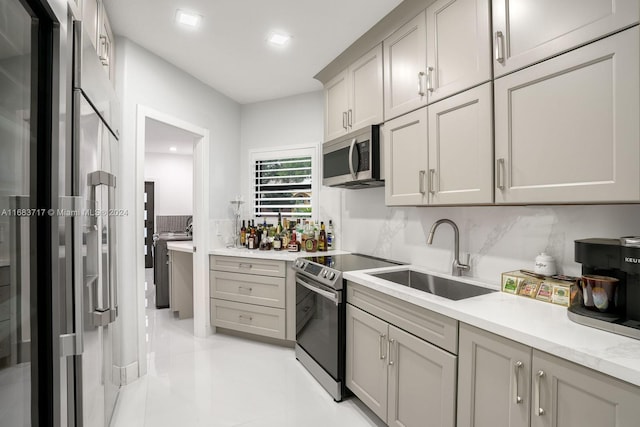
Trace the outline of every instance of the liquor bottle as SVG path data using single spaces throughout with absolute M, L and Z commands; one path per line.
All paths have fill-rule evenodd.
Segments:
M 246 244 L 246 233 L 245 220 L 242 221 L 242 226 L 240 230 L 240 245 L 244 247 Z
M 268 233 L 266 229 L 264 229 L 262 233 L 262 237 L 259 244 L 259 250 L 270 250 L 271 248 L 270 242 L 268 237 Z
M 276 232 L 275 230 L 276 235 L 280 235 L 281 234 L 283 229 L 282 226 L 282 221 L 281 214 L 279 211 L 278 216 L 278 222 L 276 226 Z
M 247 248 L 250 249 L 257 249 L 256 238 L 256 231 L 254 227 L 251 227 L 249 236 L 247 239 Z
M 332 222 L 332 220 L 329 220 L 329 223 L 327 231 L 327 246 L 329 250 L 335 249 L 334 248 L 335 238 L 334 234 L 334 230 Z
M 318 236 L 318 251 L 325 251 L 327 250 L 327 246 L 326 233 L 324 222 L 321 222 L 320 230 Z
M 280 251 L 282 248 L 282 244 L 283 242 L 280 234 L 278 233 L 276 233 L 274 237 L 273 243 L 272 246 L 273 250 L 278 251 Z

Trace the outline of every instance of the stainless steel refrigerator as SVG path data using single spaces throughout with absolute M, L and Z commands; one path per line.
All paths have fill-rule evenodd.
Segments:
M 81 212 L 74 246 L 76 291 L 81 287 L 74 309 L 82 319 L 82 352 L 77 358 L 75 365 L 76 388 L 81 390 L 81 404 L 75 403 L 76 418 L 83 421 L 82 426 L 108 426 L 115 406 L 119 385 L 119 375 L 114 363 L 119 353 L 120 334 L 118 317 L 116 245 L 116 227 L 122 212 L 116 207 L 118 139 L 114 123 L 118 116 L 118 105 L 112 85 L 87 35 L 82 33 L 81 24 L 76 22 L 74 26 L 73 75 L 72 189 Z M 75 391 L 76 399 L 80 397 L 80 393 Z
M 0 0 L 0 426 L 107 426 L 113 413 L 118 391 L 119 322 L 118 317 L 115 235 L 119 213 L 116 208 L 118 140 L 114 119 L 119 115 L 113 88 L 93 47 L 82 34 L 80 25 L 73 22 L 80 19 L 79 1 Z

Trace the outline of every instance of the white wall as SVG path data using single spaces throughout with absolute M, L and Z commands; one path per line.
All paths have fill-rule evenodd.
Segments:
M 144 173 L 145 181 L 154 181 L 154 205 L 155 215 L 193 215 L 193 156 L 162 153 L 145 153 Z
M 120 315 L 122 323 L 123 342 L 121 350 L 121 366 L 127 366 L 138 361 L 138 338 L 144 342 L 144 337 L 138 337 L 138 307 L 144 307 L 144 301 L 137 301 L 137 292 L 144 282 L 142 227 L 135 219 L 144 207 L 137 205 L 136 195 L 143 192 L 143 183 L 136 183 L 137 168 L 136 149 L 136 113 L 140 106 L 147 107 L 208 130 L 210 135 L 211 148 L 208 163 L 210 167 L 210 218 L 212 223 L 219 219 L 229 220 L 227 201 L 238 192 L 237 167 L 239 163 L 240 133 L 240 105 L 126 38 L 118 37 L 116 41 L 116 91 L 121 103 L 122 113 L 122 123 L 120 127 L 120 168 L 118 200 L 119 207 L 129 210 L 130 215 L 121 219 L 118 230 L 118 268 Z M 201 230 L 208 234 L 210 230 Z
M 241 155 L 240 172 L 242 195 L 246 201 L 250 202 L 252 198 L 252 185 L 249 152 L 253 150 L 285 148 L 292 146 L 315 146 L 318 150 L 318 170 L 321 170 L 321 146 L 324 137 L 323 116 L 324 102 L 322 90 L 309 93 L 268 101 L 243 105 L 241 112 Z M 319 204 L 315 210 L 314 218 L 327 222 L 330 217 L 338 227 L 340 211 L 340 191 L 335 189 L 321 186 L 321 176 L 318 176 Z M 252 217 L 250 203 L 245 203 L 243 217 Z

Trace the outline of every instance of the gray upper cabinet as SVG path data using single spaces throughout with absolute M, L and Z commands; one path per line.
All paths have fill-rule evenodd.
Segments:
M 324 87 L 325 107 L 325 140 L 327 141 L 372 124 L 383 123 L 383 74 L 382 45 L 380 44 L 358 59 L 345 70 L 329 81 Z
M 489 0 L 438 0 L 426 9 L 427 52 L 426 87 L 428 94 L 428 103 L 434 102 L 492 79 L 490 14 Z
M 640 126 L 637 118 L 640 107 L 640 33 L 637 26 L 604 39 L 495 80 L 495 111 L 496 203 L 560 203 L 627 202 L 640 200 Z
M 84 29 L 95 49 L 98 56 L 109 79 L 113 81 L 115 72 L 114 61 L 115 54 L 114 49 L 114 38 L 110 23 L 104 5 L 103 0 L 82 0 L 82 20 Z
M 493 173 L 492 84 L 488 82 L 479 86 L 389 121 L 382 128 L 382 142 L 385 153 L 385 203 L 390 206 L 399 205 L 493 204 Z
M 592 41 L 638 22 L 639 16 L 639 2 L 635 0 L 507 0 L 493 0 L 493 15 L 494 75 L 497 77 L 538 62 Z
M 426 22 L 424 11 L 397 30 L 383 42 L 384 54 L 384 112 L 385 120 L 391 119 L 426 105 L 427 101 L 426 74 Z

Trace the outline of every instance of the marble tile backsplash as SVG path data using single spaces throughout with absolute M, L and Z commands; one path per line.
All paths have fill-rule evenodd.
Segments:
M 334 200 L 336 190 L 331 188 L 331 201 L 324 210 L 339 223 L 338 237 L 341 249 L 388 258 L 419 265 L 436 271 L 449 272 L 453 256 L 453 229 L 445 224 L 438 228 L 431 246 L 425 244 L 431 225 L 440 218 L 449 218 L 457 224 L 460 230 L 460 248 L 462 261 L 465 254 L 470 254 L 471 276 L 487 282 L 498 283 L 502 272 L 522 268 L 533 269 L 535 256 L 543 251 L 553 256 L 561 274 L 580 275 L 580 265 L 574 262 L 574 240 L 593 237 L 617 238 L 626 235 L 640 235 L 640 205 L 515 206 L 457 207 L 385 207 L 384 202 L 384 188 L 361 190 L 339 190 L 340 203 Z

